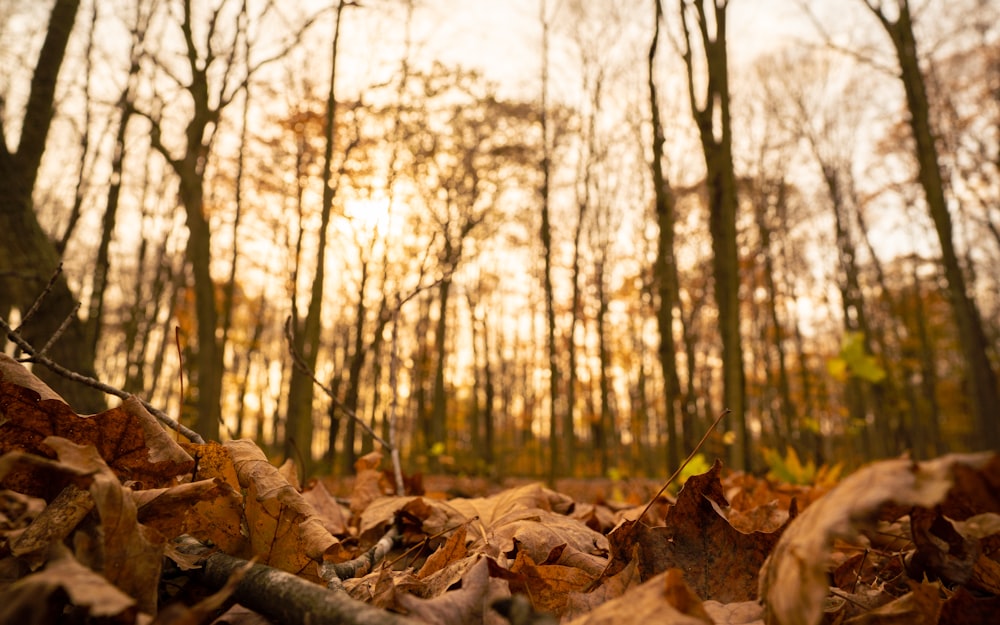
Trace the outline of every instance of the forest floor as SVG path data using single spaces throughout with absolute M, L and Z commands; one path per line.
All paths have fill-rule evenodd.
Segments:
M 353 479 L 321 479 L 299 486 L 294 465 L 273 466 L 252 440 L 192 444 L 163 429 L 134 398 L 98 415 L 81 417 L 12 359 L 0 357 L 0 623 L 47 624 L 262 625 L 336 624 L 399 625 L 594 625 L 649 622 L 673 624 L 880 624 L 957 625 L 995 623 L 1000 609 L 1000 456 L 991 453 L 949 455 L 919 463 L 903 458 L 874 462 L 841 479 L 800 486 L 726 470 L 719 461 L 663 496 L 653 497 L 662 485 L 649 480 L 559 480 L 551 490 L 538 481 L 432 476 L 409 480 L 410 492 L 397 495 L 392 472 L 378 451 L 360 458 Z

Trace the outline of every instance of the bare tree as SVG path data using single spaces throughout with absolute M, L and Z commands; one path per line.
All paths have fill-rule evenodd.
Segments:
M 652 156 L 650 164 L 654 196 L 654 211 L 658 228 L 658 241 L 656 259 L 653 273 L 658 304 L 656 314 L 660 338 L 659 359 L 665 387 L 664 401 L 667 441 L 667 469 L 672 470 L 679 466 L 681 461 L 681 440 L 677 426 L 677 401 L 680 390 L 676 359 L 676 348 L 673 331 L 673 322 L 677 291 L 674 247 L 676 200 L 665 171 L 663 157 L 665 140 L 663 126 L 660 116 L 660 104 L 654 76 L 661 26 L 664 20 L 662 0 L 654 0 L 654 32 L 648 55 L 648 85 L 653 135 Z
M 7 315 L 17 307 L 23 316 L 42 292 L 51 276 L 55 275 L 60 259 L 56 246 L 38 221 L 33 199 L 40 166 L 55 112 L 55 92 L 66 49 L 80 4 L 79 0 L 56 0 L 51 11 L 48 29 L 33 71 L 28 98 L 21 123 L 21 132 L 16 147 L 11 147 L 4 131 L 5 124 L 0 123 L 0 249 L 5 250 L 0 256 L 0 314 Z M 83 324 L 75 312 L 75 301 L 64 274 L 59 273 L 41 308 L 22 324 L 20 334 L 39 349 L 59 333 L 63 321 L 68 321 L 59 338 L 46 352 L 50 358 L 68 368 L 90 377 L 95 377 L 94 352 L 86 341 Z M 57 391 L 77 410 L 97 412 L 106 406 L 102 392 L 68 381 L 46 370 L 39 370 L 37 375 Z M 0 115 L 6 115 L 4 102 L 0 99 Z
M 748 431 L 745 410 L 745 377 L 740 330 L 740 305 L 739 296 L 740 278 L 737 242 L 737 192 L 732 153 L 732 137 L 726 32 L 728 0 L 678 0 L 683 27 L 683 59 L 686 65 L 691 111 L 697 126 L 705 158 L 710 230 L 712 241 L 714 290 L 722 342 L 723 400 L 726 408 L 731 411 L 730 424 L 737 437 L 731 449 L 731 462 L 736 469 L 747 469 L 750 462 Z M 696 68 L 691 30 L 695 30 L 707 73 L 703 95 L 699 96 L 695 74 Z
M 991 449 L 1000 448 L 1000 429 L 996 425 L 996 409 L 1000 402 L 996 373 L 988 356 L 986 336 L 977 306 L 970 293 L 963 267 L 956 250 L 954 228 L 945 193 L 945 184 L 940 167 L 937 142 L 931 119 L 931 110 L 924 73 L 921 69 L 909 0 L 895 0 L 893 10 L 879 0 L 863 0 L 865 5 L 878 20 L 893 44 L 899 64 L 901 82 L 904 88 L 919 171 L 918 175 L 930 216 L 933 222 L 941 250 L 944 273 L 948 286 L 948 292 L 960 343 L 968 366 L 967 377 L 970 405 L 976 430 L 976 444 Z

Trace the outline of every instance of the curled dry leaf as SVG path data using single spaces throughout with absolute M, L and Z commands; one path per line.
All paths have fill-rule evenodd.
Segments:
M 490 579 L 486 558 L 480 558 L 468 571 L 462 579 L 462 585 L 460 589 L 447 592 L 431 599 L 420 599 L 411 595 L 401 594 L 396 598 L 398 602 L 411 616 L 433 625 L 477 625 L 483 622 L 483 617 L 490 603 L 497 598 L 490 591 Z
M 918 463 L 905 459 L 895 459 L 875 463 L 852 474 L 808 508 L 787 528 L 761 572 L 761 595 L 765 600 L 768 623 L 784 625 L 814 625 L 821 620 L 824 599 L 829 591 L 826 572 L 830 550 L 836 538 L 851 539 L 859 530 L 873 524 L 883 507 L 891 505 L 931 507 L 944 500 L 953 485 L 955 467 L 982 468 L 992 459 L 990 454 L 947 455 L 928 462 Z
M 155 614 L 157 603 L 157 586 L 161 571 L 163 551 L 163 538 L 157 531 L 138 523 L 136 506 L 131 497 L 131 488 L 123 487 L 92 446 L 81 446 L 57 437 L 48 437 L 44 443 L 56 451 L 60 461 L 78 469 L 94 471 L 94 477 L 89 489 L 102 525 L 93 562 L 82 562 L 103 573 L 106 579 L 135 599 L 139 610 L 147 614 Z
M 230 555 L 244 555 L 246 541 L 240 531 L 243 508 L 243 497 L 221 478 L 214 478 L 179 485 L 164 489 L 137 491 L 132 494 L 138 509 L 139 522 L 158 530 L 166 540 L 170 540 L 184 534 L 189 534 L 203 541 L 208 540 Z
M 251 440 L 226 441 L 225 446 L 230 450 L 240 486 L 247 489 L 245 501 L 245 513 L 249 532 L 252 553 L 260 557 L 261 563 L 320 582 L 314 564 L 328 558 L 335 561 L 347 559 L 340 542 L 326 530 L 313 508 L 268 461 L 265 455 Z

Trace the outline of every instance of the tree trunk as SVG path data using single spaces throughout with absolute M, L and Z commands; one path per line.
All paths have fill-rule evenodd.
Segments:
M 56 273 L 60 258 L 53 242 L 39 224 L 33 203 L 33 195 L 42 158 L 55 110 L 54 104 L 56 84 L 79 6 L 79 0 L 56 0 L 50 15 L 49 26 L 34 70 L 17 148 L 11 151 L 0 123 L 0 249 L 5 250 L 0 256 L 0 313 L 7 315 L 14 307 L 24 313 L 44 290 L 49 279 Z M 39 349 L 55 335 L 63 321 L 68 319 L 69 323 L 62 335 L 45 354 L 59 364 L 85 375 L 96 377 L 94 352 L 85 340 L 85 330 L 74 310 L 76 303 L 64 274 L 60 274 L 46 296 L 42 306 L 21 328 L 21 335 Z M 106 407 L 103 393 L 67 380 L 39 367 L 34 372 L 79 412 L 98 412 Z
M 549 24 L 546 12 L 546 1 L 542 0 L 540 7 L 540 16 L 542 27 L 542 49 L 540 123 L 542 138 L 542 159 L 540 165 L 542 180 L 539 191 L 541 208 L 540 240 L 542 245 L 544 269 L 543 283 L 546 313 L 546 333 L 549 376 L 549 438 L 548 479 L 551 486 L 560 472 L 560 438 L 565 438 L 565 448 L 572 446 L 575 442 L 572 438 L 572 432 L 561 432 L 559 406 L 559 371 L 556 341 L 556 321 L 552 269 L 553 244 L 551 222 L 550 187 L 551 151 L 549 139 L 549 130 L 547 104 L 548 76 L 548 40 Z
M 712 237 L 714 290 L 722 342 L 723 391 L 724 408 L 731 410 L 730 426 L 736 437 L 730 451 L 733 469 L 749 469 L 751 463 L 745 408 L 745 377 L 740 330 L 740 278 L 736 219 L 738 204 L 732 153 L 730 98 L 728 82 L 728 58 L 726 48 L 726 14 L 728 1 L 680 0 L 680 11 L 683 22 L 684 54 L 692 113 L 698 127 L 706 164 L 706 183 L 708 195 L 709 229 Z M 692 53 L 689 22 L 692 18 L 696 23 L 705 60 L 707 76 L 703 106 L 699 105 L 695 85 L 695 64 Z M 707 16 L 706 3 L 712 8 L 712 20 Z M 715 23 L 714 35 L 709 32 L 710 21 Z
M 447 315 L 451 285 L 450 271 L 446 271 L 446 279 L 441 281 L 439 288 L 438 311 L 438 317 L 435 329 L 435 361 L 434 382 L 432 400 L 432 409 L 429 432 L 430 437 L 428 450 L 431 469 L 436 470 L 440 469 L 440 455 L 446 451 L 447 413 L 447 399 L 444 376 L 447 356 L 446 342 L 447 322 Z
M 676 198 L 664 173 L 662 159 L 665 141 L 659 110 L 659 104 L 654 76 L 655 61 L 663 14 L 661 0 L 654 0 L 655 9 L 654 32 L 648 55 L 648 85 L 653 133 L 652 159 L 650 164 L 653 184 L 655 215 L 658 227 L 658 248 L 653 272 L 657 297 L 656 319 L 660 338 L 658 354 L 664 382 L 664 402 L 667 440 L 666 468 L 668 472 L 676 470 L 681 461 L 681 437 L 677 427 L 677 405 L 680 389 L 676 361 L 676 348 L 673 331 L 673 316 L 676 303 L 674 296 L 677 290 L 675 282 L 674 233 Z
M 305 318 L 302 322 L 301 354 L 309 371 L 305 372 L 295 368 L 291 374 L 286 432 L 286 437 L 292 437 L 286 443 L 286 456 L 290 456 L 293 449 L 297 448 L 301 457 L 303 474 L 308 476 L 313 470 L 312 446 L 314 425 L 312 416 L 314 388 L 311 378 L 314 373 L 320 346 L 321 318 L 324 288 L 327 235 L 336 188 L 333 182 L 333 156 L 337 132 L 337 106 L 335 85 L 337 68 L 337 56 L 341 21 L 345 0 L 340 0 L 335 20 L 331 56 L 331 64 L 326 107 L 324 160 L 322 177 L 323 189 L 320 226 L 318 235 L 316 268 L 310 292 L 310 298 Z
M 899 14 L 896 20 L 891 20 L 882 12 L 881 5 L 865 0 L 866 4 L 879 20 L 892 41 L 900 66 L 902 82 L 910 115 L 910 126 L 915 141 L 920 181 L 941 248 L 943 268 L 959 340 L 967 365 L 967 383 L 975 433 L 974 446 L 989 449 L 1000 448 L 1000 429 L 997 425 L 997 411 L 1000 401 L 997 378 L 987 353 L 985 333 L 977 306 L 970 296 L 963 271 L 955 247 L 952 221 L 945 196 L 945 187 L 938 159 L 938 154 L 930 119 L 930 108 L 924 76 L 921 72 L 908 0 L 897 0 Z

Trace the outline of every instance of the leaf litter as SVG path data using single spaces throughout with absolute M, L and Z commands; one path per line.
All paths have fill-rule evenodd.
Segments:
M 725 470 L 718 460 L 707 472 L 689 477 L 676 498 L 665 498 L 649 509 L 578 500 L 538 484 L 528 484 L 485 497 L 441 499 L 419 492 L 397 497 L 377 451 L 359 460 L 353 492 L 347 501 L 335 499 L 321 481 L 299 487 L 293 466 L 275 467 L 252 440 L 197 445 L 175 441 L 135 399 L 97 415 L 79 415 L 15 361 L 0 354 L 0 623 L 245 624 L 323 622 L 458 625 L 524 625 L 629 623 L 785 625 L 908 623 L 958 625 L 993 622 L 1000 607 L 1000 458 L 991 454 L 955 454 L 920 463 L 903 458 L 872 463 L 829 487 L 792 486 Z

